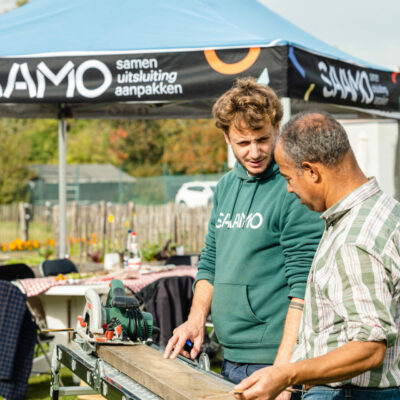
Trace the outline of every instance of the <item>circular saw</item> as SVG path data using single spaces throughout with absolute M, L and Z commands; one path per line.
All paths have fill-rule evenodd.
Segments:
M 124 344 L 131 345 L 139 344 L 151 339 L 153 328 L 153 318 L 151 314 L 140 310 L 138 300 L 134 297 L 127 297 L 123 283 L 117 279 L 113 279 L 110 283 L 110 288 L 105 305 L 103 305 L 98 294 L 93 288 L 89 288 L 85 293 L 86 302 L 83 313 L 78 319 L 76 330 L 76 336 L 75 340 L 82 348 L 85 352 L 89 354 L 96 351 L 98 345 L 109 344 L 120 345 Z

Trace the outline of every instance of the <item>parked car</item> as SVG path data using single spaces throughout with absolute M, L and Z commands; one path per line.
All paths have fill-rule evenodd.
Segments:
M 183 184 L 179 189 L 176 195 L 175 202 L 180 205 L 189 207 L 191 208 L 203 206 L 206 206 L 212 203 L 214 191 L 218 182 L 216 181 L 191 181 Z

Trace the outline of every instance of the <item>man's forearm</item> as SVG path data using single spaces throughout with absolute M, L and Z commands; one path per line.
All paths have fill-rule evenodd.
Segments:
M 299 384 L 319 384 L 343 381 L 380 366 L 384 359 L 386 351 L 386 342 L 358 342 L 354 341 L 346 344 L 322 356 L 298 362 L 285 366 L 287 369 L 288 385 Z
M 200 280 L 196 283 L 194 295 L 190 312 L 187 320 L 193 320 L 200 324 L 205 324 L 207 317 L 210 311 L 212 301 L 213 293 L 213 286 L 206 280 Z
M 302 314 L 304 302 L 302 299 L 296 298 L 292 298 L 291 302 L 290 302 L 285 322 L 283 334 L 279 349 L 276 357 L 274 363 L 274 365 L 286 364 L 290 362 L 295 344 Z

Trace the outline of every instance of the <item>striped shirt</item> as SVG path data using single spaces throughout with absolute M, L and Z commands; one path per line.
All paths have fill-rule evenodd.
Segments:
M 315 256 L 308 280 L 303 314 L 292 362 L 323 355 L 351 341 L 387 341 L 387 352 L 382 366 L 345 381 L 329 384 L 334 387 L 346 384 L 351 384 L 362 387 L 373 387 L 386 388 L 400 385 L 400 342 L 399 333 L 400 313 L 399 306 L 400 282 L 400 203 L 381 191 L 375 179 L 372 178 L 326 211 L 321 217 L 325 220 L 325 231 Z

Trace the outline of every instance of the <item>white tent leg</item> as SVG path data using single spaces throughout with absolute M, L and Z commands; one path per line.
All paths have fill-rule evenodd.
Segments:
M 66 121 L 64 118 L 60 118 L 59 121 L 59 258 L 65 258 L 66 254 L 66 134 L 67 132 Z
M 394 180 L 395 180 L 394 184 L 395 194 L 394 196 L 396 200 L 400 201 L 400 122 L 398 119 L 397 124 L 398 129 L 396 150 L 395 157 L 395 163 Z
M 280 99 L 283 106 L 283 116 L 281 122 L 281 127 L 288 122 L 291 117 L 291 105 L 290 98 L 286 97 L 284 97 Z

